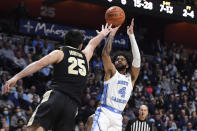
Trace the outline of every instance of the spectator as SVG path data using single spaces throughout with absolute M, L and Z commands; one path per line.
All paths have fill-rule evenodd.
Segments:
M 155 119 L 152 118 L 148 121 L 150 122 L 152 127 L 152 131 L 158 131 L 156 127 L 155 126 Z
M 14 51 L 15 56 L 17 56 L 18 51 L 19 52 L 21 57 L 24 58 L 26 55 L 24 51 L 23 45 L 20 43 L 18 43 L 16 49 Z
M 15 56 L 17 56 L 13 58 L 14 63 L 20 67 L 21 69 L 25 68 L 27 64 L 26 63 L 25 59 L 21 56 L 21 52 L 19 51 L 17 51 Z
M 53 67 L 50 65 L 45 67 L 38 72 L 41 72 L 44 78 L 45 77 L 46 77 L 50 75 Z
M 161 88 L 165 89 L 166 90 L 166 94 L 168 94 L 172 93 L 172 91 L 170 87 L 170 83 L 169 79 L 167 79 L 165 75 L 163 75 L 161 83 Z
M 44 40 L 43 51 L 42 50 L 43 54 L 44 55 L 48 55 L 46 54 L 50 53 L 50 51 L 52 51 L 51 45 L 49 44 L 47 40 Z
M 32 104 L 33 100 L 33 96 L 36 95 L 38 96 L 38 103 L 40 101 L 40 97 L 36 94 L 36 86 L 34 85 L 32 85 L 28 94 L 27 93 L 28 99 L 28 101 L 29 99 Z
M 10 116 L 11 114 L 10 115 L 8 107 L 4 107 L 3 110 L 3 117 L 5 118 L 6 122 L 7 125 L 10 126 L 11 120 Z
M 153 87 L 151 85 L 151 81 L 148 81 L 147 83 L 147 87 L 145 88 L 146 92 L 148 95 L 149 96 L 153 94 Z
M 90 115 L 94 114 L 94 113 L 96 109 L 95 104 L 96 104 L 94 99 L 90 99 L 89 102 L 89 104 L 85 107 L 84 112 L 84 119 L 83 117 L 84 121 L 87 121 L 87 119 Z
M 31 104 L 31 107 L 33 111 L 35 110 L 38 105 L 40 101 L 40 99 L 38 95 L 36 94 L 33 95 L 33 100 Z
M 194 129 L 197 129 L 196 127 L 197 125 L 197 117 L 196 112 L 192 112 L 192 115 L 188 122 L 191 122 L 193 126 Z
M 96 67 L 102 69 L 103 67 L 103 65 L 100 57 L 98 56 L 97 55 L 96 60 L 93 60 L 92 64 L 93 62 L 92 66 L 93 64 L 93 69 L 96 71 L 95 69 Z
M 128 117 L 127 116 L 123 116 L 122 127 L 122 131 L 126 131 L 126 129 L 128 122 Z
M 13 109 L 14 107 L 14 103 L 10 100 L 8 98 L 10 94 L 8 93 L 2 95 L 2 99 L 0 99 L 0 107 L 8 107 L 9 109 Z
M 25 92 L 24 94 L 23 87 L 22 85 L 21 85 L 17 87 L 17 91 L 14 95 L 16 99 L 22 98 L 24 100 L 28 102 L 31 102 L 29 98 Z
M 188 108 L 188 110 L 190 115 L 194 112 L 196 112 L 196 107 L 192 101 L 189 101 L 188 105 L 189 103 Z
M 156 59 L 157 63 L 161 63 L 162 61 L 162 60 L 161 56 L 159 52 L 157 52 L 156 55 Z
M 187 114 L 185 117 L 184 115 L 183 125 L 182 123 L 181 128 L 182 130 L 187 129 L 188 118 Z
M 182 131 L 197 131 L 192 128 L 192 123 L 190 122 L 187 123 L 187 128 Z
M 158 131 L 163 131 L 164 129 L 163 125 L 160 114 L 158 112 L 155 117 L 155 127 L 156 127 Z
M 167 124 L 166 130 L 169 131 L 174 131 L 177 130 L 172 127 L 172 121 L 170 119 Z
M 85 131 L 85 127 L 83 121 L 80 121 L 78 125 L 75 127 L 75 131 Z
M 154 114 L 156 107 L 156 99 L 155 98 L 151 98 L 151 101 L 149 105 L 148 103 L 148 109 L 149 107 L 150 114 Z
M 24 125 L 25 125 L 24 120 L 20 118 L 20 119 L 17 120 L 17 127 L 14 129 L 17 131 L 21 131 Z
M 86 104 L 91 98 L 91 92 L 90 88 L 87 87 L 86 89 L 86 93 L 85 91 L 83 98 L 83 100 Z
M 7 42 L 6 41 L 5 46 L 1 51 L 3 56 L 6 56 L 4 57 L 11 59 L 9 60 L 13 60 L 14 56 L 15 57 L 10 44 Z
M 26 116 L 25 114 L 20 107 L 16 107 L 14 115 L 11 117 L 11 125 L 13 128 L 17 128 L 18 124 L 18 120 L 20 119 L 24 119 L 23 120 L 26 125 L 27 121 Z
M 5 131 L 11 131 L 8 129 L 10 129 L 8 124 L 6 124 L 6 118 L 3 117 L 2 119 L 1 117 L 2 129 L 0 130 Z
M 40 40 L 40 36 L 38 35 L 37 35 L 35 40 L 33 40 L 33 45 L 32 46 L 36 48 L 37 47 L 41 47 L 43 49 L 44 48 L 44 44 L 42 40 Z
M 33 41 L 31 40 L 28 42 L 29 43 L 24 46 L 24 50 L 26 54 L 35 54 L 36 53 L 35 48 L 33 45 Z
M 167 127 L 167 130 L 177 130 L 177 126 L 174 120 L 174 115 L 173 114 L 169 114 L 169 117 L 166 118 L 165 127 Z
M 162 53 L 162 49 L 163 49 L 161 44 L 160 39 L 157 39 L 155 48 L 155 52 L 159 52 Z
M 142 92 L 143 88 L 144 88 L 142 82 L 138 82 L 140 83 L 136 85 L 136 89 L 137 88 L 139 92 Z
M 127 116 L 128 121 L 130 118 L 133 118 L 134 113 L 131 108 L 130 108 L 128 103 L 127 103 L 125 108 L 124 111 L 124 116 Z
M 174 109 L 175 103 L 175 99 L 174 94 L 171 94 L 169 100 L 167 99 L 165 102 L 165 106 L 166 110 L 170 110 L 172 112 L 174 112 L 175 107 Z

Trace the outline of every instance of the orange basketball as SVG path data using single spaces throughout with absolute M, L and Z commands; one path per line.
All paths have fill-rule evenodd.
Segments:
M 113 6 L 108 9 L 107 10 L 105 14 L 105 19 L 108 24 L 111 24 L 116 27 L 117 26 L 122 25 L 125 20 L 125 13 L 123 9 L 117 6 Z

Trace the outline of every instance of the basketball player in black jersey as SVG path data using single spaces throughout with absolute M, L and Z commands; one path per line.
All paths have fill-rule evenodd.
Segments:
M 51 87 L 52 89 L 47 91 L 43 96 L 41 103 L 37 107 L 33 114 L 28 123 L 28 127 L 27 131 L 46 131 L 50 130 L 55 131 L 71 131 L 74 126 L 74 120 L 77 113 L 78 106 L 80 105 L 80 98 L 82 91 L 86 85 L 86 79 L 88 71 L 89 62 L 93 54 L 94 50 L 100 43 L 104 38 L 110 31 L 111 25 L 106 24 L 105 27 L 103 26 L 99 34 L 91 40 L 85 48 L 81 52 L 83 41 L 83 35 L 79 31 L 73 30 L 68 32 L 65 36 L 65 45 L 58 50 L 54 50 L 49 54 L 37 61 L 36 61 L 29 65 L 23 70 L 7 81 L 4 87 L 4 93 L 9 92 L 10 88 L 15 85 L 18 80 L 35 72 L 50 64 L 54 64 L 54 72 Z

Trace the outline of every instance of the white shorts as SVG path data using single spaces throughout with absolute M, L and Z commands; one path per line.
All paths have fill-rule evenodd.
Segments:
M 122 117 L 121 113 L 117 113 L 113 112 L 106 108 L 101 106 L 102 107 L 98 107 L 95 113 L 95 114 L 92 126 L 91 131 L 122 131 Z

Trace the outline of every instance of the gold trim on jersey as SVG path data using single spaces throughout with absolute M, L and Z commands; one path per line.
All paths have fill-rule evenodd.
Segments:
M 38 109 L 42 103 L 46 102 L 46 100 L 47 102 L 49 98 L 52 91 L 53 90 L 50 90 L 46 92 L 43 96 L 43 98 L 41 102 L 36 108 L 36 109 L 33 114 L 28 123 L 27 126 L 32 126 L 32 124 L 33 122 Z
M 75 49 L 80 50 L 71 46 L 65 46 L 73 49 Z

